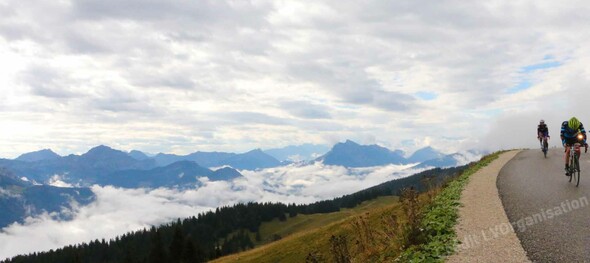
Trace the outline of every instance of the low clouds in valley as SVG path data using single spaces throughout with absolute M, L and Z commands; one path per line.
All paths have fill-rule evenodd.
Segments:
M 349 194 L 387 181 L 404 177 L 420 171 L 406 166 L 391 165 L 378 167 L 349 169 L 339 166 L 329 166 L 317 163 L 311 165 L 301 166 L 293 165 L 256 171 L 242 171 L 244 177 L 230 181 L 209 181 L 202 179 L 204 185 L 199 188 L 184 191 L 162 188 L 152 190 L 144 189 L 126 189 L 95 186 L 91 188 L 97 197 L 96 201 L 87 206 L 76 208 L 72 221 L 57 221 L 47 214 L 34 218 L 28 218 L 24 224 L 14 224 L 0 230 L 0 259 L 24 253 L 53 249 L 67 245 L 105 238 L 113 238 L 123 233 L 169 222 L 178 218 L 188 217 L 222 206 L 251 201 L 260 202 L 275 202 L 305 204 Z M 55 177 L 52 184 L 59 186 L 66 186 Z

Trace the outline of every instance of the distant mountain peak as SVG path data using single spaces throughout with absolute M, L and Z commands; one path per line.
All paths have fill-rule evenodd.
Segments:
M 422 162 L 443 157 L 446 154 L 444 154 L 430 146 L 426 146 L 426 147 L 420 149 L 414 152 L 408 159 L 409 162 L 413 162 L 414 163 L 418 162 Z
M 95 156 L 93 157 L 100 156 L 123 155 L 127 156 L 128 155 L 124 152 L 116 149 L 114 149 L 108 146 L 103 145 L 99 145 L 90 149 L 87 153 L 86 153 L 81 156 Z
M 263 149 L 258 148 L 256 149 L 254 149 L 247 152 L 244 154 L 254 154 L 265 153 L 261 150 Z
M 392 151 L 384 147 L 377 145 L 362 145 L 347 139 L 346 142 L 334 145 L 330 151 L 318 159 L 329 165 L 339 165 L 347 167 L 366 167 L 390 164 L 400 164 L 407 163 L 401 151 Z
M 96 152 L 105 151 L 114 150 L 114 149 L 108 146 L 104 145 L 98 145 L 100 146 L 96 146 L 90 149 L 88 152 Z
M 295 145 L 291 145 L 284 147 L 265 150 L 264 153 L 272 156 L 276 159 L 282 162 L 294 162 L 309 161 L 323 155 L 329 151 L 331 147 L 329 147 L 326 145 L 315 144 L 305 143 L 307 144 Z
M 210 180 L 215 181 L 219 181 L 223 180 L 225 181 L 232 180 L 236 178 L 242 177 L 243 175 L 236 170 L 230 167 L 223 167 L 213 172 L 213 173 L 209 178 Z
M 243 154 L 238 154 L 230 157 L 224 160 L 219 164 L 224 165 L 228 165 L 236 169 L 245 170 L 253 170 L 274 167 L 281 165 L 280 161 L 262 151 L 261 149 L 255 149 L 250 151 Z
M 348 139 L 343 143 L 338 143 L 334 146 L 339 145 L 352 146 L 364 146 L 362 145 L 354 141 Z M 363 145 L 365 146 L 369 146 L 367 145 Z
M 91 149 L 86 153 L 80 156 L 80 160 L 91 166 L 96 167 L 97 165 L 102 166 L 111 170 L 113 169 L 126 168 L 142 167 L 145 165 L 149 167 L 153 164 L 146 162 L 149 160 L 144 160 L 140 161 L 132 157 L 127 153 L 104 145 L 100 145 L 95 147 Z
M 15 159 L 21 161 L 33 162 L 45 160 L 50 160 L 60 158 L 61 156 L 57 154 L 50 149 L 44 149 L 37 151 L 23 154 L 19 156 L 19 157 Z
M 462 155 L 457 153 L 454 154 L 444 155 L 443 155 L 437 158 L 432 159 L 424 161 L 413 167 L 417 168 L 436 167 L 453 167 L 459 165 L 459 161 L 456 159 L 463 156 Z
M 142 160 L 149 159 L 149 156 L 143 152 L 137 150 L 133 150 L 129 152 L 128 155 L 133 158 L 140 161 Z

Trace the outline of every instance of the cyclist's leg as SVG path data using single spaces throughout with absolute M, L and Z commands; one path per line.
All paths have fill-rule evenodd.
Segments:
M 574 160 L 571 161 L 574 166 L 575 167 L 571 167 L 575 170 L 574 171 L 579 169 L 579 158 L 580 153 L 579 151 L 580 149 L 578 145 L 572 145 L 570 151 L 573 151 L 572 155 L 574 159 Z M 572 158 L 571 156 L 570 158 Z M 576 162 L 577 160 L 578 162 Z
M 543 148 L 545 148 L 545 146 L 549 145 L 547 138 L 548 137 L 544 135 L 543 138 L 542 142 L 543 140 Z

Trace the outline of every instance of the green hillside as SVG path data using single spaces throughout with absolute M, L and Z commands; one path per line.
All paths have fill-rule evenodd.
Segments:
M 211 262 L 390 262 L 396 261 L 405 262 L 443 262 L 446 256 L 452 254 L 457 241 L 453 227 L 458 217 L 457 211 L 458 203 L 462 190 L 471 175 L 498 157 L 501 151 L 484 157 L 480 162 L 470 164 L 465 170 L 459 169 L 456 174 L 434 184 L 423 183 L 430 186 L 428 190 L 416 191 L 414 187 L 410 186 L 401 192 L 401 197 L 385 196 L 364 202 L 354 208 L 326 214 L 298 215 L 283 222 L 276 220 L 261 224 L 260 235 L 263 244 L 272 239 L 275 234 L 283 237 L 282 239 L 244 252 L 223 257 Z M 379 186 L 365 190 L 379 189 Z
M 377 242 L 378 239 L 384 240 L 383 235 L 387 227 L 384 220 L 388 215 L 400 213 L 400 205 L 396 196 L 384 196 L 373 200 L 367 201 L 352 209 L 344 209 L 339 212 L 324 214 L 300 215 L 282 222 L 277 220 L 261 224 L 260 235 L 263 242 L 273 240 L 273 236 L 277 235 L 282 236 L 281 240 L 255 248 L 251 250 L 221 258 L 211 262 L 301 262 L 311 254 L 310 258 L 314 257 L 321 261 L 329 259 L 331 255 L 330 248 L 330 237 L 335 236 L 351 236 L 349 242 L 353 240 L 352 236 L 358 236 L 357 232 L 352 225 L 354 221 L 358 222 L 361 218 L 371 226 L 371 230 L 375 236 Z M 370 255 L 357 254 L 358 260 L 367 259 Z M 360 248 L 354 245 L 351 252 L 356 252 Z M 385 246 L 382 244 L 372 244 L 374 245 Z
M 274 241 L 276 236 L 283 238 L 293 234 L 317 229 L 317 228 L 326 226 L 335 222 L 341 221 L 344 219 L 380 208 L 394 205 L 398 200 L 398 196 L 385 196 L 369 201 L 365 201 L 360 205 L 352 209 L 343 209 L 339 212 L 335 212 L 326 214 L 311 214 L 309 215 L 301 214 L 295 217 L 290 218 L 286 221 L 282 222 L 276 219 L 271 222 L 263 223 L 260 228 L 260 232 L 261 242 L 255 242 L 256 245 L 263 244 Z

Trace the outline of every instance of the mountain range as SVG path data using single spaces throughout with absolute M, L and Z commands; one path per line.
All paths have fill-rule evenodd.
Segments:
M 201 186 L 204 181 L 232 180 L 243 176 L 238 170 L 256 170 L 284 165 L 297 152 L 308 157 L 317 156 L 322 148 L 316 145 L 304 145 L 264 151 L 257 149 L 242 154 L 221 152 L 196 152 L 186 155 L 163 154 L 149 155 L 137 150 L 125 152 L 100 145 L 81 155 L 61 156 L 48 149 L 24 154 L 13 160 L 0 158 L 0 224 L 1 228 L 13 222 L 22 222 L 28 216 L 34 216 L 46 212 L 60 219 L 68 219 L 68 210 L 74 206 L 88 204 L 94 200 L 94 193 L 88 187 L 95 184 L 127 188 L 192 188 Z M 362 145 L 347 139 L 347 141 L 335 144 L 326 154 L 309 161 L 354 168 L 393 164 L 398 165 L 410 165 L 417 168 L 458 166 L 467 157 L 458 154 L 446 155 L 430 147 L 422 148 L 406 158 L 404 152 L 399 150 L 392 151 L 379 145 Z M 56 179 L 77 187 L 57 187 L 49 185 Z M 279 157 L 281 161 L 271 155 Z
M 203 152 L 199 151 L 186 155 L 180 155 L 160 153 L 152 158 L 155 162 L 157 166 L 166 166 L 173 163 L 181 161 L 193 161 L 204 167 L 213 167 L 230 166 L 236 169 L 243 170 L 252 170 L 268 168 L 280 166 L 281 162 L 259 149 L 256 149 L 248 152 L 239 154 L 222 152 Z M 131 151 L 134 152 L 133 156 L 138 156 L 138 151 Z M 131 153 L 128 154 L 132 157 Z
M 50 155 L 46 150 L 25 154 L 14 160 L 0 159 L 0 167 L 4 167 L 18 177 L 24 177 L 36 183 L 46 184 L 57 175 L 63 181 L 72 185 L 89 186 L 94 184 L 127 187 L 182 187 L 193 185 L 197 182 L 197 177 L 207 177 L 211 180 L 217 180 L 221 178 L 228 180 L 242 175 L 231 168 L 218 169 L 218 171 L 213 171 L 192 161 L 180 160 L 164 165 L 158 165 L 158 159 L 151 158 L 138 151 L 127 153 L 101 145 L 91 149 L 86 153 L 81 155 L 55 156 Z M 233 158 L 228 159 L 224 164 L 256 169 L 258 165 L 267 165 L 264 158 L 257 155 L 258 151 L 253 151 L 245 154 L 232 154 Z M 171 180 L 180 174 L 185 174 L 187 178 Z M 148 158 L 142 158 L 143 154 Z M 280 162 L 275 160 L 275 164 Z
M 30 160 L 34 159 L 38 161 L 26 161 L 18 160 L 0 159 L 0 167 L 5 167 L 18 177 L 25 177 L 30 180 L 39 183 L 45 183 L 58 174 L 65 182 L 72 184 L 86 186 L 94 184 L 100 176 L 122 170 L 127 170 L 134 169 L 145 170 L 152 169 L 156 167 L 154 160 L 148 159 L 139 161 L 131 157 L 126 153 L 102 145 L 93 148 L 86 153 L 81 155 L 69 155 L 64 157 L 50 158 L 44 158 L 45 155 L 38 152 L 22 155 L 29 156 Z
M 298 146 L 292 146 L 264 151 L 257 149 L 243 153 L 213 152 L 198 151 L 187 155 L 180 155 L 161 153 L 154 156 L 136 150 L 125 152 L 102 145 L 93 148 L 81 155 L 60 156 L 48 149 L 24 154 L 13 160 L 0 159 L 0 167 L 5 167 L 18 177 L 24 177 L 38 183 L 46 183 L 58 174 L 64 182 L 74 185 L 87 186 L 94 184 L 127 187 L 170 187 L 196 185 L 199 177 L 206 177 L 210 180 L 230 180 L 241 176 L 239 172 L 232 169 L 245 170 L 255 170 L 275 167 L 287 164 L 290 157 L 297 153 L 301 156 L 314 157 L 327 148 L 320 145 L 305 144 Z M 337 165 L 347 167 L 370 167 L 390 164 L 401 165 L 415 164 L 417 168 L 432 167 L 449 167 L 458 165 L 463 158 L 458 154 L 446 155 L 430 147 L 419 149 L 406 159 L 404 151 L 398 150 L 393 151 L 378 145 L 362 145 L 347 139 L 347 141 L 336 144 L 322 156 L 316 158 L 311 162 L 322 162 L 327 165 Z M 282 162 L 271 155 L 281 158 Z

